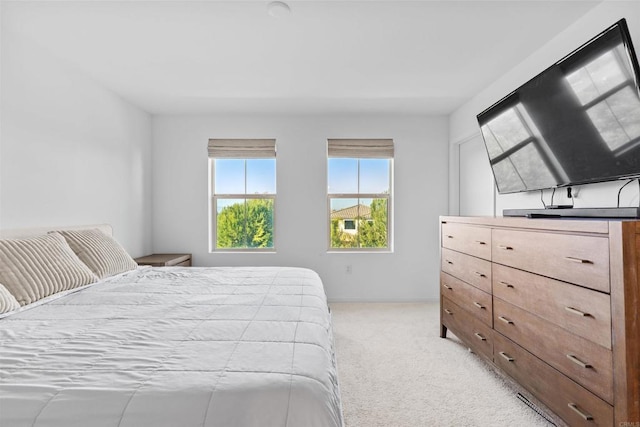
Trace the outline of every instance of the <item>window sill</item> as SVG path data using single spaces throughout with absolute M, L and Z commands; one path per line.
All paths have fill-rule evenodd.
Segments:
M 244 249 L 239 249 L 235 250 L 229 249 L 225 249 L 223 250 L 219 250 L 209 251 L 209 254 L 275 254 L 278 253 L 274 250 L 266 250 Z
M 387 249 L 381 250 L 350 250 L 347 249 L 343 250 L 329 250 L 325 252 L 328 254 L 392 254 L 395 252 L 392 250 Z

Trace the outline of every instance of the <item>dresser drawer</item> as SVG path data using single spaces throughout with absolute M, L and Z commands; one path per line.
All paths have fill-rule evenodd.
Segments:
M 444 296 L 441 299 L 441 322 L 448 328 L 470 348 L 476 353 L 490 360 L 493 360 L 493 330 L 484 323 L 478 318 L 470 314 L 459 306 Z
M 442 246 L 446 248 L 471 255 L 491 261 L 491 228 L 464 225 L 453 223 L 442 223 Z
M 494 229 L 492 235 L 492 258 L 494 262 L 514 267 L 587 287 L 604 292 L 610 292 L 609 275 L 609 238 L 602 237 L 534 232 L 498 229 Z
M 500 334 L 494 333 L 494 362 L 559 416 L 570 426 L 613 426 L 613 407 L 584 388 Z
M 520 345 L 589 390 L 608 402 L 613 404 L 613 374 L 612 355 L 611 351 L 588 340 L 570 333 L 560 327 L 499 299 L 494 298 L 494 329 Z
M 448 249 L 442 247 L 441 266 L 441 270 L 466 282 L 486 292 L 491 293 L 492 283 L 492 266 L 490 261 L 478 258 Z
M 612 347 L 611 326 L 611 303 L 609 295 L 563 282 L 497 264 L 494 264 L 492 273 L 493 279 L 493 295 L 499 298 L 524 309 L 560 326 L 569 331 L 609 349 Z
M 492 299 L 491 295 L 460 280 L 445 273 L 441 273 L 441 294 L 460 306 L 483 321 L 487 326 L 491 327 L 493 319 L 492 310 Z

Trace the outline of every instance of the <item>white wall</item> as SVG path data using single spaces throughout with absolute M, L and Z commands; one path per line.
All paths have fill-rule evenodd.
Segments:
M 438 216 L 447 213 L 448 144 L 446 118 L 359 116 L 234 116 L 184 117 L 160 116 L 153 119 L 154 156 L 153 209 L 154 251 L 185 251 L 193 253 L 195 264 L 201 266 L 278 265 L 309 267 L 317 271 L 323 279 L 329 300 L 376 301 L 400 301 L 438 299 L 439 247 Z M 276 253 L 208 253 L 208 163 L 206 146 L 209 138 L 277 138 Z M 327 253 L 326 139 L 369 137 L 395 139 L 394 237 L 395 249 L 393 253 Z M 346 274 L 346 265 L 352 265 L 352 274 Z
M 479 133 L 476 115 L 548 67 L 621 18 L 626 17 L 636 51 L 640 55 L 640 1 L 634 0 L 604 1 L 593 9 L 559 35 L 514 68 L 506 71 L 503 76 L 456 111 L 450 117 L 450 143 L 454 147 Z M 575 202 L 576 207 L 606 207 L 617 206 L 617 192 L 622 182 L 609 182 L 576 187 L 577 195 Z M 503 208 L 542 208 L 539 192 L 507 195 L 497 195 L 494 213 L 501 216 Z M 638 186 L 633 184 L 624 189 L 621 198 L 621 206 L 638 206 Z M 565 190 L 558 190 L 554 200 L 555 204 L 568 202 Z M 453 176 L 459 175 L 459 160 L 453 157 L 450 161 Z M 459 195 L 459 187 L 451 185 L 450 199 L 455 200 Z M 476 156 L 475 162 L 488 165 L 486 154 Z M 460 213 L 458 204 L 450 203 L 451 214 Z M 545 191 L 545 203 L 550 204 L 551 190 Z M 483 215 L 494 215 L 485 204 Z M 452 153 L 457 154 L 457 150 L 452 147 Z M 470 158 L 463 161 L 469 162 Z
M 139 256 L 151 250 L 151 160 L 151 119 L 148 114 L 129 104 L 69 64 L 63 62 L 28 40 L 21 38 L 9 30 L 11 14 L 6 8 L 2 13 L 1 110 L 2 124 L 0 134 L 0 228 L 99 223 L 111 223 L 116 237 L 133 256 Z
M 494 180 L 492 172 L 488 161 L 482 162 L 477 159 L 487 159 L 487 154 L 482 137 L 478 135 L 459 144 L 459 205 L 460 215 L 467 216 L 480 216 L 487 212 L 493 212 L 495 200 Z

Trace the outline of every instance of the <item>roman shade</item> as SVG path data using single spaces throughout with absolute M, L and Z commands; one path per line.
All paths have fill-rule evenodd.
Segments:
M 333 158 L 394 158 L 394 143 L 392 139 L 328 139 L 328 157 Z
M 242 159 L 251 158 L 274 158 L 276 155 L 275 139 L 210 139 L 208 143 L 208 156 L 211 158 L 238 158 Z

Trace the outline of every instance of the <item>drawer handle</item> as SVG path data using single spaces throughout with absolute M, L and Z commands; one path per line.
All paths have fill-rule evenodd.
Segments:
M 485 306 L 477 302 L 473 302 L 474 305 L 480 309 L 485 309 Z
M 486 275 L 480 272 L 476 272 L 478 271 L 474 272 L 475 275 L 479 277 L 487 277 Z
M 453 315 L 453 312 L 445 308 L 444 310 L 445 312 L 446 313 L 450 315 Z
M 583 412 L 576 404 L 572 403 L 568 403 L 568 407 L 578 414 L 582 419 L 586 421 L 590 421 L 593 420 L 593 416 L 590 415 Z
M 486 242 L 477 240 L 475 242 L 481 245 L 486 245 Z
M 446 263 L 450 265 L 453 265 L 453 262 L 449 260 L 446 260 Z
M 588 313 L 583 312 L 579 310 L 569 306 L 567 306 L 566 305 L 565 310 L 573 314 L 584 317 L 590 316 L 590 314 Z
M 506 250 L 513 250 L 513 247 L 505 245 L 499 245 L 497 246 L 499 249 Z
M 507 354 L 504 352 L 499 352 L 499 355 L 503 357 L 503 358 L 509 362 L 513 362 L 515 359 L 511 357 Z
M 446 235 L 447 238 L 452 239 L 455 237 L 452 235 Z
M 453 288 L 452 287 L 448 285 L 443 283 L 443 287 L 447 289 L 448 290 L 453 290 Z
M 593 262 L 589 260 L 572 257 L 565 257 L 565 260 L 577 263 L 584 264 L 593 264 Z
M 513 288 L 515 287 L 511 284 L 503 281 L 499 281 L 498 283 L 508 288 Z
M 576 356 L 569 354 L 566 355 L 569 360 L 570 360 L 574 363 L 582 367 L 583 368 L 592 368 L 592 365 L 584 362 L 579 359 Z
M 479 339 L 482 341 L 486 341 L 486 338 L 479 333 L 475 333 L 474 335 Z
M 514 324 L 514 322 L 502 316 L 499 316 L 498 319 L 507 324 Z

